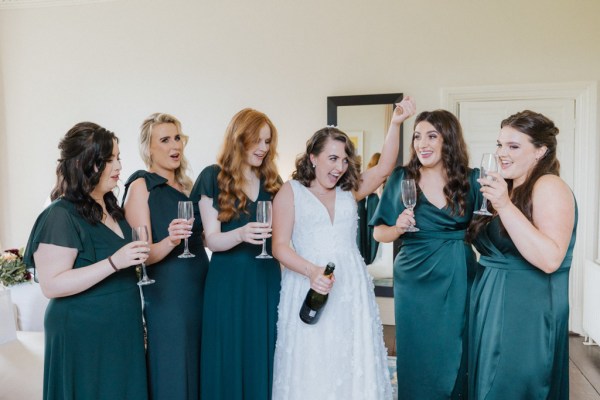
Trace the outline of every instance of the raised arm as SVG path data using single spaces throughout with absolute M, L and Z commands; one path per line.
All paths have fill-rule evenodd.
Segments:
M 414 101 L 410 96 L 407 96 L 395 107 L 390 124 L 381 153 L 381 156 L 377 165 L 363 172 L 361 178 L 359 189 L 353 194 L 357 201 L 362 199 L 376 190 L 385 180 L 389 176 L 396 164 L 399 150 L 400 136 L 400 125 L 408 118 L 414 115 L 416 109 Z
M 482 191 L 497 211 L 506 230 L 520 253 L 528 262 L 547 273 L 551 273 L 557 270 L 564 259 L 569 245 L 575 221 L 575 205 L 573 195 L 570 189 L 560 177 L 553 175 L 546 175 L 540 178 L 534 186 L 532 195 L 533 223 L 510 201 L 506 187 L 506 183 L 499 173 L 489 172 L 496 180 L 486 182 L 486 186 L 482 186 Z
M 275 197 L 273 208 L 273 233 L 272 248 L 273 254 L 285 267 L 310 279 L 311 287 L 318 292 L 324 294 L 328 293 L 333 285 L 334 279 L 329 279 L 323 275 L 324 267 L 318 266 L 310 262 L 299 255 L 290 247 L 291 238 L 295 220 L 295 211 L 293 191 L 290 182 L 286 182 L 281 188 Z
M 135 227 L 145 225 L 148 229 L 150 248 L 150 254 L 146 264 L 150 265 L 158 262 L 165 258 L 181 241 L 181 240 L 191 236 L 192 224 L 183 219 L 173 219 L 169 225 L 168 230 L 169 235 L 159 242 L 153 243 L 152 235 L 150 209 L 148 203 L 149 193 L 146 186 L 144 178 L 139 178 L 131 183 L 124 204 L 126 218 L 131 227 Z

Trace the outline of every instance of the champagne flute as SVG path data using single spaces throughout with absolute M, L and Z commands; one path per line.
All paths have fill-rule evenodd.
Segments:
M 148 242 L 149 238 L 147 227 L 143 225 L 133 228 L 132 229 L 132 237 L 133 241 L 141 241 Z M 144 262 L 141 263 L 142 272 L 142 276 L 137 285 L 142 286 L 147 285 L 155 283 L 155 280 L 149 278 L 147 274 L 146 267 Z
M 270 224 L 269 225 L 271 228 L 272 218 L 272 201 L 258 201 L 257 206 L 257 222 Z M 266 238 L 263 238 L 262 249 L 262 253 L 255 257 L 258 259 L 269 259 L 274 258 L 268 254 L 266 250 Z
M 178 219 L 184 219 L 188 221 L 192 219 L 194 215 L 193 206 L 192 201 L 178 201 Z M 184 252 L 177 257 L 180 258 L 192 258 L 196 256 L 190 252 L 188 248 L 188 238 L 184 238 L 185 247 Z
M 482 157 L 480 169 L 480 178 L 483 179 L 488 177 L 488 172 L 498 172 L 498 162 L 497 155 L 493 153 L 484 153 Z M 474 214 L 488 216 L 492 216 L 492 213 L 489 212 L 487 208 L 487 200 L 484 196 L 481 208 L 478 210 L 474 211 Z
M 415 206 L 416 206 L 417 196 L 416 184 L 414 179 L 404 179 L 401 183 L 401 187 L 402 199 L 404 206 L 412 212 Z M 405 230 L 408 232 L 416 232 L 421 230 L 413 225 L 411 225 Z

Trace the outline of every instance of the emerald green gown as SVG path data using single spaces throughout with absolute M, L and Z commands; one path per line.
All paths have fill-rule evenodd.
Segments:
M 229 250 L 212 254 L 206 279 L 202 339 L 201 374 L 203 399 L 220 400 L 250 399 L 254 400 L 271 399 L 273 361 L 276 337 L 277 308 L 279 301 L 281 274 L 279 263 L 274 259 L 255 259 L 262 247 L 244 242 Z M 212 198 L 214 208 L 219 210 L 217 176 L 220 169 L 216 164 L 203 169 L 190 195 L 194 198 L 199 195 Z M 256 220 L 256 203 L 248 199 L 247 208 L 248 214 L 244 213 L 228 222 L 221 222 L 221 232 L 231 231 Z M 257 200 L 272 200 L 272 195 L 265 191 L 263 179 Z M 267 250 L 271 254 L 271 240 L 267 239 Z
M 469 398 L 473 400 L 528 400 L 532 399 L 561 400 L 569 398 L 569 364 L 568 339 L 569 298 L 568 294 L 569 274 L 576 237 L 577 215 L 575 210 L 575 224 L 565 258 L 556 272 L 548 274 L 528 263 L 521 255 L 508 235 L 500 232 L 499 217 L 494 218 L 477 237 L 474 244 L 481 255 L 472 291 L 471 308 L 469 366 Z
M 93 399 L 107 400 L 118 399 L 148 399 L 141 304 L 135 269 L 131 267 L 112 274 L 87 290 L 74 295 L 51 299 L 46 310 L 45 321 L 45 347 L 43 396 L 44 400 Z M 36 221 L 27 245 L 25 260 L 28 265 L 35 266 L 33 255 L 41 243 L 76 249 L 77 254 L 73 268 L 84 268 L 112 255 L 123 246 L 131 241 L 131 229 L 125 220 L 118 221 L 125 238 L 120 237 L 102 223 L 90 224 L 79 215 L 73 203 L 63 199 L 58 199 L 45 209 Z
M 357 242 L 358 248 L 364 260 L 366 265 L 371 264 L 375 258 L 377 254 L 379 243 L 373 237 L 373 226 L 369 225 L 370 220 L 374 214 L 378 204 L 379 204 L 379 197 L 376 193 L 372 193 L 365 198 L 357 202 L 358 210 L 358 221 Z
M 193 258 L 177 258 L 184 250 L 184 241 L 175 248 L 161 261 L 148 267 L 148 274 L 156 283 L 142 287 L 144 300 L 144 313 L 147 329 L 147 353 L 149 392 L 151 399 L 179 399 L 196 400 L 200 398 L 200 364 L 202 317 L 204 284 L 208 267 L 208 259 L 203 246 L 201 220 L 197 207 L 197 199 L 188 198 L 185 194 L 169 186 L 166 179 L 157 174 L 144 171 L 137 171 L 130 177 L 125 185 L 125 198 L 130 184 L 137 179 L 144 178 L 149 195 L 148 204 L 150 211 L 152 237 L 155 244 L 168 236 L 168 227 L 172 220 L 178 217 L 178 202 L 193 200 L 196 205 L 192 235 L 188 240 L 189 251 L 197 257 Z
M 463 216 L 453 215 L 449 206 L 440 209 L 429 202 L 420 190 L 414 212 L 418 232 L 408 232 L 401 236 L 402 244 L 394 262 L 394 292 L 397 362 L 398 399 L 420 399 L 427 400 L 464 398 L 467 391 L 466 375 L 468 304 L 470 287 L 474 274 L 476 261 L 472 247 L 464 241 L 466 231 L 479 198 L 478 170 L 470 170 L 470 190 L 466 199 L 467 204 Z M 387 181 L 380 203 L 370 224 L 394 226 L 397 218 L 404 210 L 401 198 L 401 182 L 405 175 L 405 167 L 397 167 Z

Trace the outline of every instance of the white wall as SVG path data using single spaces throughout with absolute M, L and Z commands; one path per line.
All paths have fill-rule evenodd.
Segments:
M 136 147 L 138 127 L 145 116 L 158 110 L 178 115 L 191 139 L 187 151 L 196 176 L 205 165 L 213 162 L 227 121 L 242 107 L 250 106 L 268 113 L 280 131 L 280 170 L 285 179 L 291 172 L 295 155 L 301 151 L 307 138 L 326 123 L 326 96 L 337 95 L 401 92 L 415 96 L 419 110 L 439 108 L 441 87 L 454 86 L 600 80 L 600 54 L 598 50 L 600 2 L 593 0 L 511 0 L 478 2 L 470 0 L 436 1 L 377 0 L 283 1 L 270 0 L 172 1 L 119 0 L 88 5 L 0 10 L 0 242 L 4 247 L 23 246 L 53 184 L 58 139 L 76 122 L 92 119 L 119 135 L 124 166 L 123 179 L 142 165 Z M 410 134 L 411 120 L 404 134 Z

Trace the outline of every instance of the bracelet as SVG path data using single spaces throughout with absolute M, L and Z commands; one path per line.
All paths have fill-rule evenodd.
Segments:
M 120 271 L 119 270 L 115 265 L 112 260 L 110 255 L 108 258 L 108 261 L 111 266 L 115 271 L 116 272 Z

